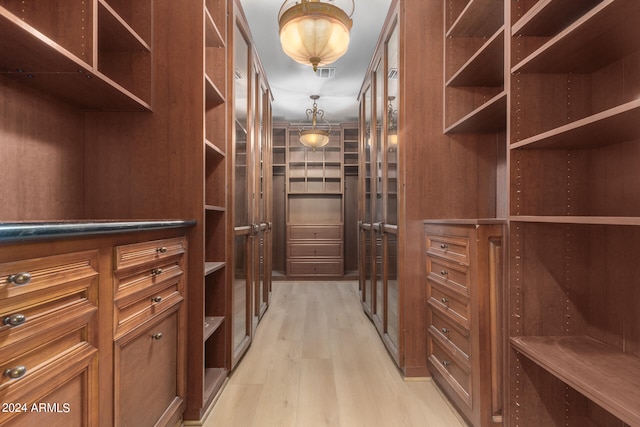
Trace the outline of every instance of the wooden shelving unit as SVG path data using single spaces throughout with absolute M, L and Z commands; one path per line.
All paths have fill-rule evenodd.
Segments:
M 57 98 L 83 110 L 93 110 L 146 111 L 151 110 L 151 1 L 137 2 L 135 6 L 124 7 L 121 1 L 99 0 L 96 9 L 79 1 L 67 1 L 62 8 L 55 5 L 28 7 L 14 1 L 0 1 L 0 31 L 3 35 L 0 45 L 0 71 L 4 76 Z M 97 41 L 93 43 L 95 33 Z
M 511 9 L 511 98 L 509 152 L 511 168 L 509 172 L 510 200 L 510 278 L 505 315 L 508 327 L 507 352 L 507 416 L 510 424 L 526 426 L 561 425 L 636 425 L 640 423 L 639 399 L 640 350 L 636 344 L 640 336 L 635 313 L 638 299 L 636 263 L 631 255 L 640 249 L 640 179 L 637 172 L 640 138 L 638 88 L 640 84 L 640 30 L 634 17 L 640 16 L 640 3 L 626 0 L 583 1 L 569 2 L 543 0 L 520 3 Z

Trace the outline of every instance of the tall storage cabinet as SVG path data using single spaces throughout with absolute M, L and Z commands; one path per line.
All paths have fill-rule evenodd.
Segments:
M 640 5 L 637 1 L 619 0 L 564 2 L 562 1 L 511 1 L 509 7 L 511 42 L 510 128 L 509 143 L 510 237 L 508 305 L 507 421 L 510 426 L 609 426 L 640 425 L 640 350 L 638 264 L 635 259 L 640 247 L 640 181 L 638 172 L 640 135 L 640 25 Z
M 500 219 L 506 216 L 505 178 L 506 164 L 506 99 L 504 81 L 504 52 L 503 9 L 500 1 L 469 1 L 423 2 L 412 0 L 395 0 L 392 4 L 360 92 L 360 173 L 359 254 L 362 306 L 376 326 L 387 348 L 406 377 L 429 376 L 426 320 L 428 311 L 424 263 L 424 220 L 453 219 Z M 486 68 L 487 75 L 474 80 L 475 70 Z M 441 23 L 444 18 L 444 25 L 424 25 L 424 21 Z M 488 49 L 486 60 L 475 59 Z M 472 75 L 459 81 L 455 75 Z M 497 47 L 488 39 L 498 39 Z M 479 9 L 484 17 L 475 14 Z
M 332 131 L 328 145 L 315 150 L 305 147 L 299 142 L 298 131 L 292 127 L 289 131 L 289 136 L 286 154 L 286 187 L 287 191 L 286 206 L 286 215 L 287 237 L 286 259 L 287 277 L 341 277 L 344 273 L 344 195 L 342 138 L 339 131 Z

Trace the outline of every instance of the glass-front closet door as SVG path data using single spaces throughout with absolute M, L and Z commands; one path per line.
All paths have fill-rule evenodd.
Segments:
M 250 243 L 252 230 L 251 223 L 250 199 L 251 194 L 250 187 L 249 159 L 250 153 L 249 147 L 250 135 L 249 99 L 251 81 L 250 66 L 250 52 L 248 39 L 236 23 L 234 30 L 233 44 L 234 60 L 233 103 L 234 107 L 233 174 L 233 182 L 232 195 L 234 201 L 233 205 L 234 233 L 233 252 L 234 256 L 233 265 L 232 307 L 232 368 L 242 355 L 250 343 L 252 326 L 250 306 L 252 298 L 250 290 L 251 278 L 251 248 Z
M 398 132 L 398 116 L 400 97 L 398 81 L 399 53 L 399 44 L 398 33 L 396 24 L 385 45 L 387 102 L 385 126 L 385 158 L 383 191 L 384 211 L 384 238 L 385 250 L 384 261 L 385 265 L 386 313 L 386 335 L 392 347 L 395 348 L 394 355 L 397 359 L 397 350 L 399 346 L 399 320 L 398 249 L 398 151 L 400 147 Z
M 384 221 L 383 198 L 383 182 L 385 162 L 385 157 L 383 138 L 384 113 L 386 109 L 386 103 L 384 97 L 384 86 L 385 82 L 383 65 L 380 59 L 373 73 L 373 78 L 375 91 L 374 118 L 374 136 L 373 141 L 374 153 L 374 172 L 375 178 L 373 183 L 375 188 L 375 196 L 372 201 L 373 216 L 372 220 L 374 255 L 374 294 L 372 312 L 373 321 L 380 332 L 384 332 L 384 322 L 385 298 L 383 261 L 384 257 L 383 244 Z
M 372 108 L 372 95 L 371 85 L 363 92 L 360 109 L 361 120 L 360 143 L 360 170 L 364 171 L 360 179 L 360 191 L 359 260 L 361 300 L 365 311 L 368 315 L 372 316 L 373 294 L 373 255 L 372 206 L 372 194 L 375 194 L 375 186 L 372 174 L 372 161 L 373 157 L 372 146 L 372 119 L 373 115 Z

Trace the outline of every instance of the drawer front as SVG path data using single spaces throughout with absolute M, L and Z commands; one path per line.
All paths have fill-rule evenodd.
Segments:
M 469 299 L 452 292 L 429 281 L 427 289 L 427 295 L 428 303 L 433 310 L 437 310 L 447 318 L 452 320 L 467 330 L 470 328 L 471 308 L 469 303 Z
M 289 243 L 289 257 L 342 257 L 342 244 L 341 240 L 336 242 L 298 243 Z
M 178 398 L 183 398 L 178 395 L 177 376 L 178 358 L 177 354 L 178 342 L 178 315 L 175 311 L 162 317 L 135 336 L 131 334 L 116 342 L 115 367 L 115 382 L 118 388 L 116 395 L 116 419 L 121 425 L 136 426 L 151 426 L 156 424 L 160 419 L 167 408 Z
M 469 267 L 434 257 L 428 256 L 427 259 L 427 273 L 430 279 L 434 281 L 439 282 L 446 286 L 452 287 L 457 290 L 468 295 L 469 293 L 469 281 L 468 268 Z
M 289 265 L 288 273 L 293 276 L 339 276 L 343 275 L 343 264 L 342 260 L 326 260 L 321 261 L 288 261 L 288 267 Z
M 114 321 L 116 338 L 127 332 L 137 325 L 163 312 L 184 299 L 179 291 L 179 284 L 177 280 L 169 283 L 163 283 L 163 287 L 150 287 L 144 292 L 135 295 L 135 299 L 131 297 L 115 299 Z
M 116 272 L 114 281 L 115 293 L 115 298 L 119 298 L 134 294 L 164 282 L 173 281 L 183 275 L 183 271 L 181 267 L 178 263 L 173 262 L 168 264 L 164 263 L 160 263 L 149 265 L 144 269 L 131 274 L 130 273 L 124 274 L 121 272 Z
M 452 390 L 471 408 L 472 404 L 472 397 L 471 393 L 472 387 L 472 378 L 469 367 L 456 360 L 451 353 L 430 336 L 427 337 L 429 354 L 428 358 L 435 369 L 439 372 L 446 383 L 444 385 L 449 387 Z
M 430 311 L 431 323 L 429 330 L 432 334 L 440 337 L 440 339 L 453 346 L 460 352 L 462 356 L 468 360 L 470 355 L 470 340 L 469 331 L 460 327 L 453 322 L 440 315 L 437 311 Z
M 72 292 L 83 289 L 87 292 L 87 297 L 93 302 L 97 301 L 97 281 L 91 281 L 98 276 L 98 251 L 85 251 L 6 263 L 0 264 L 0 284 L 2 288 L 2 311 L 11 306 L 10 310 L 29 304 L 37 304 L 47 300 L 54 296 Z
M 20 352 L 14 352 L 4 347 L 0 349 L 0 374 L 0 395 L 3 390 L 13 388 L 25 382 L 29 382 L 43 375 L 67 357 L 82 348 L 95 349 L 87 341 L 87 337 L 90 336 L 90 328 L 86 318 L 80 318 L 62 325 L 57 330 L 44 332 L 39 340 L 35 340 L 22 347 Z
M 178 238 L 166 239 L 119 246 L 115 247 L 114 268 L 117 270 L 153 263 L 166 259 L 179 257 L 186 252 L 186 239 L 182 237 Z
M 469 263 L 469 242 L 468 238 L 463 237 L 432 234 L 427 231 L 426 238 L 426 242 L 427 254 L 433 255 L 468 265 Z
M 320 225 L 289 225 L 289 239 L 337 240 L 341 240 L 343 235 L 342 232 L 344 228 L 340 225 L 328 225 L 324 226 Z
M 72 352 L 64 353 L 64 357 L 41 369 L 32 380 L 26 375 L 22 378 L 4 386 L 2 393 L 5 398 L 3 402 L 12 410 L 0 411 L 0 425 L 7 427 L 42 426 L 53 427 L 82 427 L 98 425 L 98 394 L 90 391 L 98 389 L 98 364 L 97 349 L 85 344 L 74 348 Z

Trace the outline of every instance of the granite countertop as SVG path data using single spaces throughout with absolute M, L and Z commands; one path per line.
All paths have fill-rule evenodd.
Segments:
M 0 243 L 49 239 L 62 237 L 120 233 L 125 232 L 186 227 L 195 226 L 196 220 L 72 220 L 67 221 L 36 221 L 14 222 L 0 222 Z

